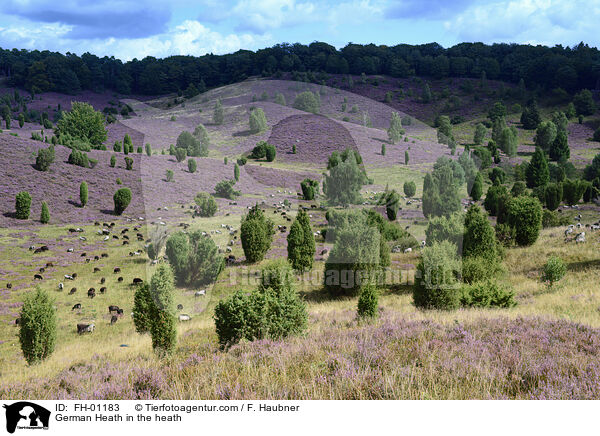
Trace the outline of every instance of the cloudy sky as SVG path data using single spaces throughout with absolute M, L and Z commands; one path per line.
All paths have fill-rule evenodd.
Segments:
M 385 44 L 437 42 L 447 47 L 463 41 L 504 42 L 574 45 L 582 41 L 595 46 L 600 46 L 600 33 L 597 27 L 600 17 L 600 0 L 500 0 L 496 1 L 452 0 L 193 0 L 0 0 L 0 47 L 48 50 L 81 54 L 87 51 L 101 56 L 110 55 L 126 60 L 148 56 L 163 57 L 175 54 L 201 55 L 208 53 L 223 54 L 242 49 L 257 49 L 283 42 L 300 42 L 325 41 L 341 49 L 347 42 Z

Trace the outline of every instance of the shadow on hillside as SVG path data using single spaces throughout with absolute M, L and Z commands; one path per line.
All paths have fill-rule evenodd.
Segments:
M 388 145 L 393 145 L 390 142 L 390 141 L 379 138 L 373 137 L 369 138 L 373 140 Z
M 247 137 L 253 134 L 252 131 L 248 130 L 246 130 L 242 131 L 233 133 L 232 137 Z
M 568 263 L 567 268 L 569 271 L 578 272 L 591 268 L 600 268 L 600 259 L 593 259 L 595 260 L 591 260 L 576 262 Z
M 111 216 L 116 216 L 114 212 L 114 210 L 110 209 L 100 209 L 100 213 Z
M 74 206 L 77 207 L 81 207 L 81 203 L 79 202 L 73 201 L 75 200 L 68 200 L 68 202 L 69 204 Z
M 9 218 L 15 218 L 16 220 L 16 212 L 6 212 L 2 214 L 4 215 L 2 216 Z

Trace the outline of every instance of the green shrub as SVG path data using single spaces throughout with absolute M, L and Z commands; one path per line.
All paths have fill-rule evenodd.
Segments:
M 273 222 L 268 218 L 266 218 L 259 206 L 255 205 L 242 219 L 240 231 L 240 236 L 243 250 L 247 261 L 253 263 L 261 261 L 271 245 L 275 231 Z
M 483 178 L 480 172 L 477 172 L 473 184 L 471 188 L 470 196 L 474 201 L 478 201 L 482 197 L 483 191 Z
M 131 201 L 132 196 L 131 192 L 129 188 L 121 188 L 115 192 L 113 197 L 114 203 L 114 211 L 116 215 L 121 215 L 129 205 Z
M 188 171 L 191 173 L 195 173 L 197 168 L 197 164 L 195 160 L 193 159 L 188 159 Z
M 436 309 L 449 310 L 459 308 L 461 293 L 458 277 L 461 269 L 460 262 L 457 256 L 457 247 L 448 240 L 425 247 L 422 251 L 421 258 L 418 264 L 413 289 L 413 298 L 415 306 L 425 309 Z
M 175 155 L 177 163 L 178 162 L 182 162 L 187 156 L 187 150 L 184 148 L 177 147 L 175 150 Z
M 265 141 L 259 141 L 255 147 L 253 149 L 250 155 L 251 159 L 261 159 L 266 157 L 267 147 L 270 145 Z
M 318 190 L 318 185 L 319 185 L 318 181 L 307 178 L 301 182 L 301 188 L 304 199 L 308 201 L 315 199 L 315 194 Z
M 70 154 L 68 158 L 68 163 L 86 168 L 90 168 L 90 161 L 86 153 L 75 149 L 73 149 Z
M 495 232 L 497 241 L 504 247 L 510 247 L 515 244 L 515 240 L 516 234 L 515 229 L 506 223 L 498 223 L 495 227 Z
M 154 308 L 154 303 L 150 291 L 150 287 L 148 283 L 138 286 L 134 294 L 133 319 L 136 332 L 140 334 L 149 333 L 152 320 L 152 312 Z
M 166 179 L 164 179 L 168 182 L 171 182 L 173 180 L 174 176 L 174 174 L 172 170 L 166 170 L 166 176 L 165 174 Z
M 121 179 L 119 178 L 116 179 L 116 184 L 121 185 L 122 183 Z
M 404 183 L 403 188 L 404 193 L 407 197 L 411 197 L 412 199 L 416 193 L 416 185 L 414 181 L 408 181 Z
M 483 257 L 493 262 L 497 259 L 497 250 L 495 234 L 494 230 L 489 221 L 486 214 L 482 211 L 480 207 L 476 205 L 472 205 L 468 210 L 465 216 L 464 225 L 463 256 L 468 257 Z
M 52 354 L 55 348 L 57 333 L 57 327 L 56 312 L 54 308 L 54 303 L 46 292 L 36 286 L 35 292 L 26 294 L 20 314 L 19 335 L 19 340 L 25 360 L 31 365 L 47 358 Z
M 37 152 L 36 161 L 36 168 L 40 171 L 47 171 L 52 163 L 54 162 L 55 154 L 54 150 L 54 146 L 51 146 L 45 149 L 41 149 Z
M 249 117 L 249 129 L 251 133 L 255 134 L 264 131 L 267 127 L 267 123 L 266 118 L 264 112 L 261 108 L 256 108 L 250 112 Z
M 375 280 L 379 273 L 382 260 L 382 254 L 381 236 L 376 226 L 368 224 L 366 214 L 349 212 L 338 216 L 342 219 L 337 223 L 332 219 L 329 223 L 335 225 L 327 230 L 327 240 L 333 240 L 334 244 L 329 256 L 325 264 L 324 283 L 326 289 L 332 296 L 347 295 L 354 295 L 366 284 Z
M 115 141 L 114 145 L 113 146 L 113 151 L 116 152 L 121 152 L 121 150 L 122 146 L 120 141 Z
M 220 98 L 215 104 L 214 108 L 213 117 L 213 123 L 217 125 L 219 125 L 223 124 L 224 120 L 224 110 L 221 103 Z
M 214 216 L 217 210 L 217 203 L 215 199 L 210 195 L 206 193 L 202 192 L 197 194 L 195 198 L 195 202 L 198 207 L 198 212 L 201 217 L 209 217 Z
M 463 240 L 465 231 L 464 224 L 464 218 L 462 213 L 456 212 L 448 217 L 445 216 L 433 217 L 429 220 L 425 233 L 428 244 L 439 243 L 443 241 L 448 241 L 454 244 L 457 249 L 457 253 L 462 253 Z
M 563 196 L 562 196 L 564 200 L 568 205 L 572 206 L 579 203 L 586 188 L 587 187 L 585 182 L 581 180 L 577 179 L 572 180 L 570 179 L 565 179 L 562 185 Z
M 127 157 L 125 157 L 124 160 L 125 160 L 126 170 L 132 170 L 133 166 L 133 158 Z
M 115 155 L 112 155 L 110 159 L 110 166 L 114 168 L 116 164 L 116 159 Z
M 247 158 L 243 156 L 236 160 L 236 163 L 240 166 L 244 166 L 247 162 Z
M 266 148 L 265 155 L 267 162 L 272 162 L 275 160 L 276 154 L 276 149 L 274 145 L 268 144 Z
M 296 109 L 317 114 L 319 113 L 320 109 L 320 98 L 308 90 L 297 95 L 292 106 Z
M 394 190 L 390 190 L 385 197 L 386 215 L 390 221 L 395 221 L 397 216 L 397 212 L 400 206 L 400 195 Z
M 31 195 L 25 191 L 17 193 L 15 201 L 16 217 L 18 219 L 28 219 L 30 214 L 30 210 L 32 199 Z
M 398 142 L 401 138 L 405 131 L 402 127 L 402 123 L 399 116 L 397 112 L 392 112 L 390 121 L 390 125 L 387 131 L 390 143 L 394 144 Z M 382 154 L 385 155 L 385 153 L 382 144 Z
M 345 160 L 341 159 L 334 166 L 328 165 L 329 170 L 329 174 L 325 175 L 325 180 L 323 184 L 323 191 L 332 205 L 341 205 L 346 206 L 350 204 L 356 204 L 361 201 L 360 190 L 366 181 L 366 175 L 359 166 L 355 153 L 347 153 L 347 157 Z M 330 159 L 330 165 L 334 155 Z
M 562 198 L 562 192 L 563 190 L 561 184 L 554 183 L 550 183 L 545 187 L 544 192 L 544 200 L 546 207 L 549 211 L 553 211 L 557 209 L 561 202 Z
M 490 181 L 494 184 L 495 181 L 497 180 L 499 184 L 503 184 L 506 178 L 506 173 L 501 168 L 497 167 L 495 167 L 490 171 L 489 176 Z
M 95 110 L 90 104 L 81 102 L 72 102 L 72 107 L 70 112 L 62 112 L 61 118 L 58 122 L 56 128 L 56 133 L 60 138 L 64 135 L 69 135 L 74 138 L 79 139 L 94 145 L 99 145 L 106 140 L 107 134 L 104 123 L 104 117 L 101 112 Z
M 240 175 L 240 171 L 238 163 L 234 164 L 234 179 L 236 182 L 239 181 Z
M 378 292 L 376 287 L 371 284 L 366 284 L 360 291 L 358 300 L 357 305 L 357 314 L 359 318 L 364 319 L 375 319 L 378 315 Z
M 288 260 L 294 269 L 301 272 L 307 271 L 312 268 L 315 253 L 316 249 L 314 236 L 308 215 L 302 210 L 300 210 L 290 228 L 290 231 L 287 237 L 287 244 Z
M 178 156 L 177 151 L 179 149 L 185 150 L 187 156 L 198 157 L 204 157 L 208 156 L 208 150 L 209 144 L 208 133 L 202 130 L 198 131 L 198 130 L 201 125 L 196 128 L 194 133 L 198 133 L 198 136 L 194 135 L 187 131 L 184 131 L 177 137 L 175 155 L 177 159 L 181 155 L 182 151 Z
M 166 242 L 166 253 L 176 278 L 179 283 L 187 285 L 206 284 L 214 282 L 224 266 L 224 261 L 222 256 L 218 252 L 218 248 L 212 238 L 208 237 L 202 235 L 202 231 L 198 230 L 188 233 L 178 232 L 170 236 Z
M 85 207 L 88 201 L 88 186 L 87 184 L 84 180 L 80 185 L 80 199 L 81 207 Z
M 145 146 L 145 151 L 147 155 L 147 156 L 151 156 L 152 154 L 152 149 L 150 144 L 148 142 Z
M 498 259 L 492 259 L 481 256 L 473 256 L 469 257 L 463 257 L 462 262 L 462 281 L 468 284 L 495 278 L 504 271 Z
M 523 246 L 531 245 L 537 240 L 541 228 L 542 212 L 542 208 L 538 199 L 524 196 L 514 198 L 510 201 L 508 209 L 508 224 L 515 229 L 515 240 L 518 245 Z
M 600 127 L 596 129 L 593 135 L 593 140 L 599 142 L 600 142 Z
M 233 199 L 239 195 L 240 195 L 240 192 L 232 189 L 236 182 L 235 180 L 224 180 L 217 183 L 215 187 L 215 195 L 219 197 L 229 199 Z
M 306 329 L 308 317 L 305 304 L 298 296 L 294 288 L 294 277 L 286 263 L 274 261 L 264 268 L 261 275 L 261 282 L 258 289 L 247 295 L 240 290 L 227 299 L 221 301 L 216 305 L 214 318 L 217 333 L 221 347 L 225 348 L 245 339 L 250 341 L 264 339 L 280 340 L 289 336 L 300 334 Z M 269 278 L 269 287 L 265 282 L 265 277 Z
M 557 282 L 561 280 L 565 275 L 567 271 L 567 267 L 561 258 L 552 255 L 544 266 L 542 277 L 542 281 L 548 282 L 550 288 Z
M 501 285 L 494 280 L 487 280 L 463 286 L 461 300 L 462 305 L 468 307 L 475 307 L 484 308 L 489 307 L 510 308 L 517 304 L 514 298 L 514 292 L 506 286 Z
M 47 224 L 50 220 L 50 215 L 47 203 L 44 201 L 42 204 L 40 219 L 41 224 Z
M 173 305 L 173 296 L 174 284 L 173 273 L 169 265 L 161 264 L 151 278 L 150 287 L 150 292 L 153 305 L 150 311 L 150 322 L 149 329 L 152 339 L 152 346 L 154 351 L 161 357 L 172 354 L 175 349 L 177 338 L 177 334 L 175 318 L 175 313 Z

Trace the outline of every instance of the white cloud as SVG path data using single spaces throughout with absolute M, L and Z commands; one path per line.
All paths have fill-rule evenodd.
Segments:
M 249 30 L 258 33 L 262 33 L 272 29 L 292 26 L 311 21 L 319 18 L 316 14 L 318 9 L 313 3 L 309 2 L 300 3 L 293 0 L 240 0 L 232 10 L 232 14 L 236 16 L 239 20 L 238 29 L 243 30 Z
M 446 30 L 464 41 L 507 42 L 542 44 L 552 46 L 556 44 L 573 45 L 583 41 L 596 45 L 600 42 L 600 34 L 597 30 L 597 22 L 600 15 L 600 0 L 572 0 L 568 2 L 557 0 L 511 0 L 507 1 L 472 6 L 444 23 Z
M 68 38 L 71 26 L 56 24 L 33 25 L 25 22 L 7 27 L 0 27 L 0 46 L 7 48 L 13 47 L 42 50 L 46 49 L 65 53 L 67 51 L 79 54 L 90 52 L 100 56 L 114 56 L 125 61 L 135 58 L 141 59 L 147 56 L 164 57 L 171 55 L 189 55 L 200 56 L 208 53 L 221 54 L 234 52 L 240 49 L 255 49 L 263 46 L 272 41 L 269 34 L 259 36 L 250 34 L 223 34 L 214 31 L 195 20 L 187 20 L 165 33 L 144 38 L 126 39 L 113 38 L 85 40 Z

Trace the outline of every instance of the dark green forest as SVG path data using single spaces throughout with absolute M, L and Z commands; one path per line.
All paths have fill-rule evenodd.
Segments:
M 554 47 L 508 44 L 462 43 L 446 49 L 438 44 L 384 46 L 349 44 L 339 50 L 324 42 L 314 42 L 308 45 L 297 44 L 279 44 L 269 48 L 254 51 L 242 50 L 228 55 L 173 56 L 162 59 L 151 57 L 124 62 L 113 57 L 100 57 L 87 53 L 80 56 L 71 53 L 63 54 L 48 51 L 8 50 L 0 49 L 0 71 L 8 80 L 7 85 L 21 87 L 35 93 L 50 91 L 73 94 L 85 89 L 96 91 L 112 90 L 122 94 L 137 94 L 154 95 L 187 90 L 191 84 L 194 92 L 239 81 L 251 76 L 277 76 L 283 72 L 311 72 L 312 80 L 321 80 L 322 73 L 341 74 L 385 74 L 395 77 L 408 77 L 414 75 L 439 79 L 450 77 L 461 77 L 497 79 L 516 83 L 523 79 L 529 89 L 547 89 L 560 88 L 572 92 L 582 89 L 600 88 L 600 53 L 597 48 L 581 43 L 574 47 Z

